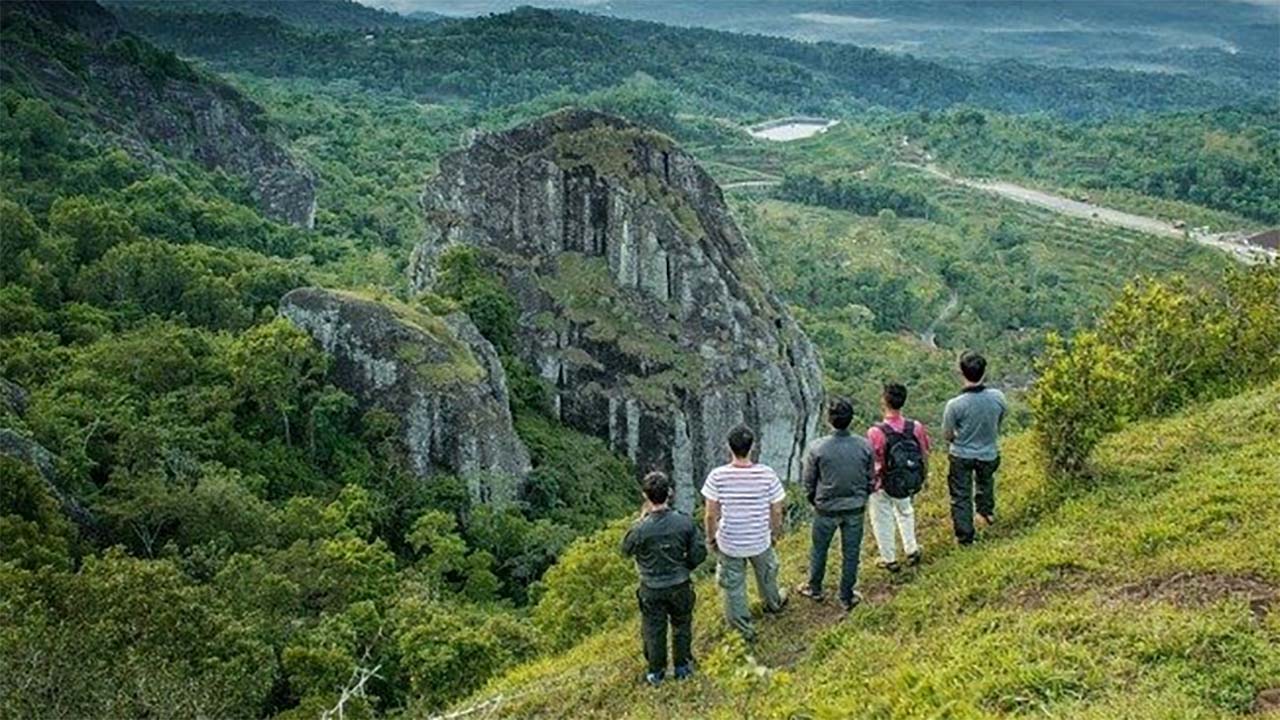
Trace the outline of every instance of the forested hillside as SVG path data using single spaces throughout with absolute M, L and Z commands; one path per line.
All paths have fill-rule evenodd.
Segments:
M 1222 716 L 1245 710 L 1259 689 L 1280 686 L 1276 641 L 1274 602 L 1280 547 L 1264 520 L 1275 501 L 1273 423 L 1280 295 L 1274 266 L 1242 270 L 1228 255 L 1182 238 L 1142 234 L 1019 204 L 940 180 L 926 165 L 1103 198 L 1114 206 L 1231 230 L 1276 223 L 1277 114 L 1273 103 L 1184 76 L 1009 64 L 950 64 L 853 46 L 756 37 L 536 8 L 465 20 L 412 20 L 347 2 L 4 3 L 0 10 L 0 671 L 0 706 L 21 717 L 316 718 L 345 700 L 344 717 L 421 717 L 478 704 L 498 716 L 834 715 L 872 695 L 878 715 Z M 796 404 L 816 407 L 816 393 L 852 395 L 860 424 L 877 419 L 879 383 L 896 378 L 911 386 L 911 411 L 933 426 L 956 385 L 954 357 L 964 347 L 982 347 L 1013 403 L 1010 452 L 1005 523 L 977 556 L 943 550 L 941 488 L 931 487 L 921 509 L 930 564 L 892 583 L 868 570 L 869 611 L 838 626 L 826 607 L 798 607 L 767 629 L 752 666 L 718 628 L 712 584 L 699 579 L 698 650 L 705 676 L 662 695 L 639 690 L 632 568 L 615 551 L 647 462 L 665 452 L 661 410 L 717 393 L 706 365 L 742 353 L 760 368 L 730 382 L 758 418 L 763 377 L 813 343 Z M 321 296 L 364 309 L 389 338 L 368 375 L 375 387 L 391 366 L 433 397 L 481 391 L 506 426 L 481 428 L 528 453 L 520 482 L 420 466 L 443 453 L 417 446 L 404 416 L 379 407 L 351 376 L 363 349 L 332 342 L 327 323 L 299 320 L 300 298 Z M 520 173 L 557 172 L 564 198 L 509 184 L 456 190 L 440 161 L 455 149 L 476 166 L 575 116 L 590 126 L 550 133 Z M 442 249 L 427 284 L 414 249 L 476 242 L 508 196 L 521 197 L 508 228 L 539 219 L 542 256 L 518 258 L 504 246 Z M 741 127 L 767 116 L 823 112 L 842 121 L 825 134 L 788 144 L 753 139 Z M 675 293 L 680 272 L 702 267 L 657 253 L 677 238 L 689 258 L 716 243 L 724 263 L 701 280 L 733 289 L 732 301 Z M 729 324 L 695 352 L 671 317 L 721 313 Z M 894 647 L 906 657 L 875 673 L 858 649 Z M 790 574 L 807 548 L 796 537 L 783 546 Z M 489 497 L 496 486 L 517 489 L 511 503 Z M 593 241 L 623 259 L 590 256 Z M 1130 430 L 1129 422 L 1185 413 Z M 466 455 L 476 437 L 451 437 Z M 593 397 L 608 380 L 617 398 Z
M 1104 70 L 1054 69 L 1009 61 L 967 70 L 905 56 L 834 43 L 809 43 L 613 19 L 583 13 L 522 8 L 510 13 L 460 20 L 449 20 L 367 36 L 357 32 L 316 35 L 278 21 L 220 12 L 186 13 L 155 5 L 139 6 L 130 3 L 114 6 L 127 27 L 181 53 L 205 58 L 217 67 L 282 78 L 305 77 L 322 81 L 353 78 L 368 88 L 395 92 L 426 102 L 462 101 L 490 108 L 555 93 L 585 93 L 616 85 L 641 72 L 675 91 L 684 109 L 720 114 L 849 113 L 876 106 L 898 109 L 941 109 L 963 102 L 1012 112 L 1051 111 L 1070 117 L 1104 116 L 1130 111 L 1212 106 L 1240 100 L 1239 92 L 1184 76 Z

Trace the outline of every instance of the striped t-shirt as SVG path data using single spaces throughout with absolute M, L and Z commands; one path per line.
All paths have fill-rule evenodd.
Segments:
M 721 553 L 730 557 L 743 558 L 755 556 L 767 550 L 771 544 L 770 505 L 785 499 L 785 492 L 775 470 L 759 463 L 741 467 L 730 464 L 712 469 L 704 483 L 701 492 L 705 498 L 718 501 L 721 509 L 719 525 L 716 534 L 716 544 Z

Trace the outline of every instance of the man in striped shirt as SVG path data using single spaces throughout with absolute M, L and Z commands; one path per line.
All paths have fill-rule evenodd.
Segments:
M 749 641 L 754 641 L 755 633 L 747 600 L 746 570 L 749 563 L 755 575 L 758 591 L 764 600 L 766 613 L 778 613 L 787 601 L 778 588 L 779 561 L 773 547 L 782 530 L 782 510 L 786 492 L 773 468 L 752 461 L 750 457 L 755 441 L 754 433 L 743 424 L 730 431 L 728 442 L 733 461 L 711 471 L 703 484 L 702 493 L 705 499 L 705 528 L 708 546 L 717 555 L 717 581 L 723 592 L 725 619 Z

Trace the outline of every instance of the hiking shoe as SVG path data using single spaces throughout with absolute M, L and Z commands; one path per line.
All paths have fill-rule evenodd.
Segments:
M 789 600 L 789 594 L 782 590 L 780 593 L 781 603 L 775 608 L 770 608 L 766 605 L 763 611 L 767 614 L 780 614 L 786 607 Z
M 918 550 L 910 554 L 906 558 L 908 566 L 914 567 L 920 565 L 922 558 L 922 552 Z
M 901 567 L 897 561 L 887 561 L 880 559 L 876 561 L 876 566 L 891 573 L 896 573 L 900 571 Z
M 652 672 L 646 673 L 644 679 L 647 684 L 652 687 L 658 687 L 663 681 L 666 673 L 661 671 L 659 672 Z
M 994 514 L 987 515 L 979 513 L 977 516 L 980 520 L 982 520 L 985 526 L 989 527 L 995 524 L 996 520 Z
M 674 666 L 674 678 L 679 681 L 688 679 L 692 677 L 694 670 L 691 662 L 687 664 Z
M 863 601 L 863 595 L 855 590 L 850 600 L 841 600 L 840 604 L 844 612 L 848 614 Z
M 809 599 L 815 602 L 823 602 L 826 596 L 820 591 L 816 591 L 809 585 L 806 583 L 797 587 L 796 592 L 800 595 Z

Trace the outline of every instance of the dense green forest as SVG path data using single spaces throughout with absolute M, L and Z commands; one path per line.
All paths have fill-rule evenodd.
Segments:
M 845 44 L 813 43 L 621 20 L 576 12 L 522 8 L 510 13 L 391 29 L 367 37 L 363 32 L 308 32 L 275 19 L 220 12 L 189 13 L 159 5 L 125 3 L 114 6 L 127 27 L 166 47 L 211 61 L 215 67 L 273 77 L 305 77 L 323 81 L 353 78 L 368 88 L 394 92 L 426 102 L 466 102 L 489 108 L 526 101 L 551 93 L 587 93 L 616 85 L 639 72 L 670 86 L 686 110 L 727 115 L 763 115 L 781 113 L 853 113 L 873 105 L 899 109 L 940 109 L 962 102 L 1011 112 L 1048 111 L 1071 117 L 1096 117 L 1137 110 L 1214 106 L 1239 100 L 1239 92 L 1185 76 L 1117 71 L 1046 68 L 1008 60 L 968 70 Z
M 1217 224 L 1275 222 L 1279 147 L 1274 107 L 1187 111 L 1241 98 L 1187 78 L 1005 64 L 963 69 L 857 47 L 756 37 L 532 9 L 462 21 L 418 22 L 341 3 L 129 3 L 110 5 L 134 35 L 111 35 L 85 7 L 67 4 L 43 14 L 6 2 L 0 34 L 0 449 L 0 704 L 24 717 L 315 717 L 333 705 L 358 668 L 377 669 L 347 717 L 423 716 L 475 691 L 513 666 L 571 646 L 602 624 L 630 617 L 630 566 L 612 553 L 620 519 L 632 510 L 636 469 L 597 440 L 556 422 L 539 379 L 505 353 L 516 430 L 532 454 L 533 472 L 521 501 L 502 509 L 471 501 L 464 477 L 414 482 L 387 413 L 362 409 L 330 377 L 331 358 L 275 312 L 282 294 L 305 285 L 346 288 L 407 303 L 424 312 L 466 309 L 500 350 L 515 319 L 508 290 L 476 259 L 459 256 L 443 272 L 437 296 L 411 297 L 404 274 L 411 247 L 425 232 L 418 197 L 438 158 L 479 131 L 505 127 L 570 103 L 611 111 L 672 134 L 721 178 L 775 179 L 776 189 L 731 195 L 731 206 L 771 279 L 821 353 L 829 391 L 854 395 L 861 422 L 875 419 L 878 383 L 894 377 L 912 385 L 912 410 L 932 424 L 955 385 L 954 352 L 980 346 L 993 358 L 993 378 L 1016 398 L 1015 428 L 1033 420 L 1023 396 L 1046 349 L 1063 364 L 1087 350 L 1045 339 L 1090 325 L 1135 273 L 1190 276 L 1174 295 L 1198 308 L 1240 288 L 1225 256 L 1190 243 L 1074 221 L 949 185 L 907 166 L 922 151 L 963 172 L 1027 178 L 1051 187 L 1120 189 L 1205 214 Z M 196 88 L 244 113 L 255 136 L 277 141 L 316 175 L 317 216 L 311 230 L 268 219 L 244 175 L 203 165 L 188 152 L 195 138 L 140 134 L 90 68 L 99 61 L 130 69 L 148 87 Z M 752 140 L 737 125 L 772 113 L 835 113 L 845 122 L 817 139 L 781 144 Z M 1116 412 L 1157 414 L 1243 383 L 1205 384 L 1189 396 L 1160 395 Z M 50 92 L 40 67 L 78 79 L 88 94 Z M 1096 407 L 1069 395 L 1058 406 L 1091 421 Z M 1115 346 L 1125 324 L 1113 318 L 1098 331 Z M 1272 338 L 1250 324 L 1252 348 Z M 1130 110 L 1180 109 L 1133 117 Z M 1216 327 L 1240 329 L 1207 312 Z

